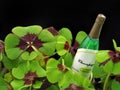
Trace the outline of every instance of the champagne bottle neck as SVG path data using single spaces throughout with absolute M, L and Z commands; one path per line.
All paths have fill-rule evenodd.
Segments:
M 89 36 L 93 39 L 98 39 L 100 35 L 102 27 L 103 27 L 104 22 L 106 18 L 103 14 L 98 14 L 98 15 L 91 30 L 89 34 Z

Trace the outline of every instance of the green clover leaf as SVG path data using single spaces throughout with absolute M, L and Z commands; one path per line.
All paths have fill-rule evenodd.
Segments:
M 39 34 L 41 32 L 42 28 L 41 26 L 36 25 L 33 25 L 25 27 L 20 26 L 14 27 L 12 30 L 13 33 L 19 37 L 23 37 L 24 36 L 28 33 L 33 34 Z
M 25 88 L 29 86 L 30 85 L 25 85 L 24 87 L 24 81 L 22 80 L 14 80 L 11 82 L 11 86 L 12 86 L 14 90 L 22 90 L 20 89 Z
M 20 50 L 21 49 L 16 47 L 19 44 L 19 42 L 20 41 L 19 38 L 13 34 L 9 34 L 6 36 L 6 38 L 5 38 L 5 50 L 6 50 L 6 53 L 8 57 L 11 59 L 15 59 L 18 58 L 20 54 L 24 51 Z M 12 40 L 13 42 L 11 42 Z M 13 42 L 15 42 L 13 43 Z M 13 51 L 11 52 L 11 51 Z
M 66 69 L 60 62 L 53 58 L 51 58 L 47 63 L 46 67 L 46 71 L 47 79 L 50 81 L 48 82 L 55 83 L 62 79 L 63 76 L 66 70 Z M 58 79 L 58 77 L 59 77 L 59 78 Z
M 56 85 L 52 85 L 45 90 L 59 90 L 59 89 Z
M 93 71 L 92 69 L 93 73 L 93 77 L 96 78 L 100 78 L 106 75 L 106 73 L 103 68 L 104 67 L 100 67 L 98 62 L 97 61 L 93 67 Z
M 113 71 L 114 65 L 112 61 L 109 61 L 109 62 L 105 64 L 103 68 L 105 72 L 109 73 Z
M 8 90 L 7 84 L 4 80 L 4 79 L 0 77 L 0 89 L 7 90 Z
M 115 63 L 113 66 L 112 72 L 115 76 L 116 75 L 120 74 L 119 67 L 120 69 L 120 61 L 119 63 Z
M 7 57 L 8 56 L 4 56 L 3 59 L 4 67 L 9 70 L 11 70 L 13 68 L 17 67 L 21 62 L 21 60 L 12 60 Z
M 71 67 L 73 63 L 73 57 L 71 53 L 67 53 L 61 58 L 64 59 L 64 63 L 67 67 L 71 68 Z
M 67 53 L 68 52 L 69 44 L 67 43 L 67 39 L 66 38 L 62 36 L 58 36 L 56 46 L 56 48 L 58 55 L 62 56 L 63 55 Z M 66 49 L 66 47 L 67 47 L 67 48 Z
M 42 85 L 43 83 L 40 81 L 36 81 L 34 85 L 33 86 L 34 89 L 39 89 Z
M 102 62 L 103 62 L 111 57 L 110 56 L 109 53 L 108 55 L 109 50 L 99 50 L 96 55 L 96 58 L 97 62 L 101 63 Z
M 73 81 L 72 80 L 73 76 L 73 72 L 69 71 L 67 72 L 66 73 L 63 77 L 62 80 L 59 81 L 58 84 L 61 89 L 64 89 L 70 85 Z
M 111 89 L 114 90 L 119 90 L 120 88 L 120 82 L 119 82 L 115 80 L 112 81 Z
M 64 36 L 67 40 L 70 45 L 71 45 L 72 41 L 72 35 L 71 31 L 67 28 L 63 28 L 59 30 L 60 35 Z
M 76 36 L 75 43 L 79 43 L 78 44 L 79 47 L 82 42 L 87 36 L 87 34 L 83 31 L 79 31 Z
M 13 76 L 12 78 L 11 72 L 9 72 L 4 75 L 4 80 L 9 83 L 11 80 L 12 82 Z

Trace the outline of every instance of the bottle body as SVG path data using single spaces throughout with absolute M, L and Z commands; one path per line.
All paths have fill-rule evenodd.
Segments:
M 91 73 L 94 63 L 95 65 L 96 58 L 96 54 L 98 50 L 99 46 L 99 40 L 97 39 L 92 39 L 88 36 L 89 37 L 86 37 L 82 44 L 81 44 L 79 49 L 77 50 L 72 66 L 72 68 L 74 72 L 78 72 L 84 76 L 87 77 L 89 77 Z
M 97 51 L 98 50 L 93 50 L 81 48 L 79 49 L 78 49 L 76 54 L 74 60 L 72 67 L 72 69 L 74 72 L 78 72 L 84 76 L 89 78 L 90 75 L 94 64 L 95 64 L 95 59 Z

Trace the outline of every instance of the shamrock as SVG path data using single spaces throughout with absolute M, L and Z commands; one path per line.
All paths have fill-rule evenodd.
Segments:
M 12 29 L 12 33 L 8 34 L 5 39 L 5 49 L 7 56 L 11 59 L 15 59 L 21 56 L 23 60 L 32 60 L 36 58 L 36 57 L 41 55 L 41 57 L 42 57 L 41 53 L 42 54 L 49 56 L 53 55 L 55 51 L 55 46 L 56 40 L 55 36 L 57 35 L 57 32 L 53 27 L 42 29 L 42 27 L 37 25 L 33 25 L 31 26 L 24 27 L 20 26 L 16 27 Z
M 46 75 L 46 73 L 44 69 L 40 66 L 38 61 L 31 61 L 33 62 L 28 62 L 21 64 L 16 68 L 13 68 L 12 70 L 12 74 L 14 78 L 12 82 L 11 81 L 11 85 L 14 89 L 15 90 L 19 90 L 20 89 L 21 90 L 23 88 L 33 88 L 37 89 L 41 87 L 43 82 L 38 80 L 40 79 L 39 78 L 47 76 Z
M 48 62 L 47 61 L 46 70 L 47 78 L 49 82 L 54 83 L 58 82 L 63 76 L 67 71 L 68 71 L 66 66 L 55 59 L 54 58 L 50 58 Z M 59 78 L 58 79 L 58 77 L 59 77 Z
M 120 68 L 120 51 L 119 47 L 117 47 L 115 40 L 113 40 L 113 44 L 114 44 L 115 51 L 109 50 L 102 50 L 98 51 L 98 52 L 96 56 L 97 62 L 100 63 L 100 67 L 102 64 L 104 71 L 105 69 L 105 71 L 110 73 L 110 72 L 114 74 L 120 74 L 120 71 L 117 69 Z

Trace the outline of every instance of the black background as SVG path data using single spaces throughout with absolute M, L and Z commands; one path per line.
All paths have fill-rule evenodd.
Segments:
M 120 47 L 120 31 L 119 33 L 120 27 L 120 13 L 119 15 L 120 10 L 119 9 L 120 5 L 120 1 L 118 0 L 53 0 L 48 0 L 40 1 L 42 0 L 37 1 L 35 0 L 31 1 L 23 0 L 1 0 L 0 3 L 0 39 L 4 40 L 5 36 L 9 33 L 10 33 L 12 28 L 16 26 L 22 26 L 37 25 L 41 25 L 43 28 L 51 26 L 55 27 L 58 30 L 63 27 L 65 27 L 69 28 L 72 32 L 74 38 L 78 31 L 83 30 L 88 34 L 94 22 L 97 15 L 97 14 L 101 13 L 105 14 L 107 18 L 103 26 L 100 38 L 100 49 L 113 49 L 112 39 L 114 38 Z

